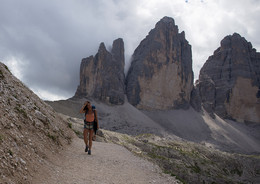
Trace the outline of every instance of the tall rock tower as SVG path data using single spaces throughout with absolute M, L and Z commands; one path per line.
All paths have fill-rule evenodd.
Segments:
M 199 80 L 196 86 L 196 94 L 199 94 L 202 105 L 208 112 L 215 113 L 223 118 L 227 118 L 242 122 L 260 122 L 260 53 L 253 48 L 250 42 L 248 42 L 238 34 L 234 33 L 233 35 L 226 36 L 221 42 L 221 46 L 216 50 L 212 56 L 210 56 L 200 71 Z
M 139 45 L 134 52 L 131 65 L 126 78 L 126 91 L 129 102 L 133 105 L 140 109 L 152 110 L 154 109 L 161 110 L 181 108 L 189 108 L 190 96 L 193 84 L 192 60 L 191 47 L 185 37 L 184 32 L 180 33 L 178 32 L 178 28 L 172 18 L 164 17 L 156 24 L 155 28 L 150 31 L 148 35 Z
M 124 45 L 123 40 L 120 38 L 113 42 L 111 53 L 107 51 L 104 42 L 100 44 L 98 52 L 95 57 L 91 56 L 87 58 L 82 59 L 80 70 L 80 83 L 75 94 L 75 97 L 91 97 L 104 102 L 117 105 L 124 103 L 124 96 L 125 92 L 124 79 L 125 81 L 124 70 L 125 61 L 124 54 Z

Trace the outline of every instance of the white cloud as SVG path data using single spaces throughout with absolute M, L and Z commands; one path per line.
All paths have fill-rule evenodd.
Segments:
M 54 93 L 50 91 L 47 88 L 46 90 L 40 89 L 36 89 L 32 88 L 32 89 L 41 99 L 46 100 L 52 101 L 63 100 L 70 98 L 72 96 L 67 96 L 62 94 Z
M 12 56 L 4 58 L 4 60 L 6 64 L 9 68 L 13 75 L 15 75 L 18 79 L 22 80 L 24 75 L 23 74 L 24 67 L 26 67 L 27 62 L 25 60 L 21 60 L 21 58 Z

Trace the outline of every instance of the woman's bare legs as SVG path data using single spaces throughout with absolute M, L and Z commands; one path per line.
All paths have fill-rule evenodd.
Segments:
M 89 147 L 90 151 L 92 147 L 92 140 L 93 134 L 93 130 L 88 130 L 89 136 Z
M 93 134 L 93 130 L 84 129 L 83 133 L 84 137 L 84 141 L 86 146 L 85 152 L 89 151 L 87 152 L 90 154 L 91 154 L 92 142 Z
M 88 146 L 88 130 L 84 128 L 83 134 L 84 138 L 85 145 Z

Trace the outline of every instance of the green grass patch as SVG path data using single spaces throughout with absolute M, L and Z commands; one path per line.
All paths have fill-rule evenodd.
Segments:
M 74 129 L 72 129 L 78 137 L 83 139 L 84 137 L 82 132 Z
M 8 150 L 8 152 L 12 157 L 13 155 L 13 154 L 12 150 Z
M 234 169 L 229 172 L 232 174 L 236 174 L 240 176 L 241 177 L 243 173 L 243 171 L 237 168 Z
M 57 136 L 53 135 L 52 135 L 48 132 L 47 136 L 53 140 L 55 143 L 57 140 Z
M 19 104 L 18 106 L 15 107 L 15 109 L 18 113 L 22 114 L 25 118 L 28 118 L 27 114 L 24 110 L 24 109 L 21 108 Z
M 196 173 L 200 173 L 201 172 L 201 168 L 199 167 L 197 163 L 196 163 L 193 165 L 187 166 L 188 169 L 189 167 L 192 171 Z
M 72 123 L 69 122 L 68 125 L 68 127 L 72 129 Z
M 185 181 L 181 178 L 170 171 L 166 170 L 162 171 L 166 174 L 172 175 L 171 176 L 176 178 L 176 179 L 180 181 L 184 184 L 187 184 L 186 181 Z
M 147 143 L 151 145 L 155 148 L 153 149 L 159 149 L 157 150 L 163 149 L 167 149 L 171 148 L 167 146 L 163 146 L 150 142 Z
M 153 136 L 153 134 L 147 133 L 143 133 L 145 134 L 140 134 L 135 137 L 137 138 L 148 138 Z
M 229 175 L 229 173 L 227 169 L 225 168 L 222 169 L 226 175 Z
M 131 142 L 133 140 L 131 139 L 130 138 L 130 137 L 126 135 L 123 134 L 122 137 L 126 142 Z
M 70 136 L 66 136 L 65 138 L 68 142 L 68 144 L 71 144 L 72 140 L 72 137 Z
M 4 64 L 5 69 L 9 71 L 10 72 L 9 68 Z
M 3 135 L 0 134 L 0 143 L 2 143 L 4 139 Z
M 158 155 L 155 153 L 148 153 L 148 156 L 153 159 L 167 160 L 169 159 L 163 156 L 159 155 Z

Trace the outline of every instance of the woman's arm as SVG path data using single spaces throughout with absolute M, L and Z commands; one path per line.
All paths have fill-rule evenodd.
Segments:
M 99 125 L 97 115 L 97 110 L 94 110 L 95 119 L 97 123 L 97 129 L 99 129 Z
M 85 110 L 84 109 L 87 103 L 86 101 L 81 109 L 80 108 L 80 113 L 85 113 Z

